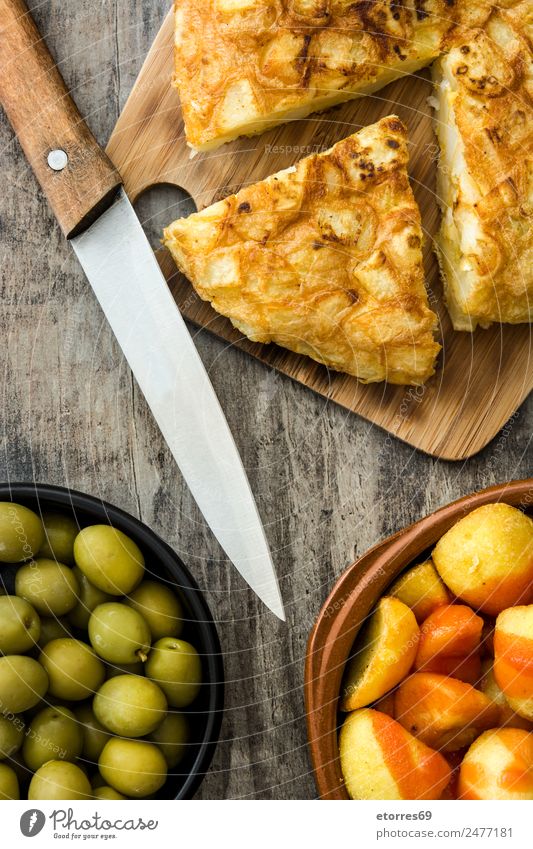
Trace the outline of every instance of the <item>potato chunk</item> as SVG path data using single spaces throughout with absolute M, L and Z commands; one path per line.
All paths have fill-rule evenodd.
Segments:
M 533 721 L 533 605 L 519 606 L 502 611 L 496 621 L 494 640 L 495 657 L 494 662 L 494 677 L 512 709 L 525 719 Z
M 472 684 L 476 684 L 480 677 L 481 662 L 480 657 L 480 640 L 484 621 L 466 605 L 447 605 L 437 608 L 421 625 L 418 648 L 414 666 L 417 671 L 433 672 L 454 677 Z
M 414 566 L 404 573 L 395 581 L 390 590 L 390 595 L 400 599 L 412 610 L 419 624 L 425 620 L 435 609 L 452 601 L 452 596 L 442 581 L 432 561 L 428 560 Z
M 523 730 L 512 728 L 487 730 L 472 745 L 466 754 L 461 765 L 459 780 L 459 798 L 470 800 L 533 800 L 533 734 Z
M 442 675 L 430 673 L 415 673 L 400 685 L 395 695 L 395 718 L 407 730 L 428 745 L 443 751 L 454 751 L 471 744 L 481 731 L 497 725 L 499 717 L 499 708 L 485 695 L 467 683 Z
M 473 511 L 458 522 L 438 541 L 433 552 L 433 561 L 443 581 L 455 594 L 477 610 L 481 610 L 491 615 L 496 615 L 506 608 L 521 602 L 526 604 L 533 599 L 533 521 L 519 510 L 504 503 L 496 503 L 483 506 Z
M 347 666 L 342 691 L 341 709 L 347 711 L 366 706 L 380 698 L 399 683 L 409 673 L 416 654 L 419 630 L 414 614 L 403 602 L 391 597 L 382 597 L 354 646 L 354 653 Z
M 424 560 L 424 562 L 413 566 L 397 578 L 390 590 L 390 594 L 411 608 L 416 617 L 417 622 L 423 622 L 435 609 L 443 604 L 449 604 L 452 600 L 452 596 L 441 580 L 432 560 Z
M 345 778 L 347 791 L 352 799 L 401 800 L 438 800 L 451 778 L 451 769 L 442 755 L 426 746 L 405 730 L 400 724 L 385 714 L 368 708 L 355 711 L 347 717 L 341 729 L 339 743 L 342 771 Z

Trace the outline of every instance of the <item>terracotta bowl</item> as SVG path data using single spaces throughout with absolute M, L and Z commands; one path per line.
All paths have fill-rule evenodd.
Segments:
M 338 580 L 322 608 L 308 641 L 305 670 L 305 698 L 309 749 L 317 787 L 321 798 L 339 800 L 348 798 L 341 771 L 338 744 L 339 715 L 338 702 L 344 669 L 361 626 L 381 596 L 404 569 L 429 554 L 433 546 L 444 533 L 463 516 L 483 504 L 499 501 L 518 507 L 533 515 L 533 478 L 500 485 L 472 494 L 450 504 L 378 544 L 349 567 Z

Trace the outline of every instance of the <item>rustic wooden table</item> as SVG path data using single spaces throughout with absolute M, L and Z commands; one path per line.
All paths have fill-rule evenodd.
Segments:
M 0 480 L 35 480 L 75 487 L 106 499 L 142 518 L 179 552 L 205 591 L 219 627 L 227 674 L 227 702 L 221 742 L 199 796 L 207 798 L 309 798 L 316 795 L 307 753 L 302 686 L 306 637 L 332 583 L 348 563 L 379 539 L 472 489 L 532 474 L 531 432 L 533 397 L 528 400 L 498 437 L 478 456 L 462 464 L 447 464 L 420 454 L 204 333 L 193 332 L 240 448 L 267 528 L 289 617 L 286 626 L 265 611 L 232 568 L 227 568 L 187 491 L 69 247 L 65 244 L 3 114 L 0 118 L 0 158 L 3 188 L 0 201 L 1 277 L 0 341 L 1 359 L 1 435 Z M 40 0 L 29 5 L 80 108 L 101 143 L 105 144 L 169 4 L 169 0 Z M 176 213 L 176 196 L 162 192 L 139 208 L 153 233 Z

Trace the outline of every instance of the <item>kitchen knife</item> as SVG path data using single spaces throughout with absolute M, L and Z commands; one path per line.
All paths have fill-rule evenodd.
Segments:
M 276 576 L 264 531 L 242 462 L 210 380 L 134 211 L 122 187 L 119 174 L 95 140 L 73 102 L 23 0 L 0 0 L 0 100 L 64 233 L 70 241 L 168 445 L 200 509 L 224 551 L 254 591 L 281 620 L 285 618 Z

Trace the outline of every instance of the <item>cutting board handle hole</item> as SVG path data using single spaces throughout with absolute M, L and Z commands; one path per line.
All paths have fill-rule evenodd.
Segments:
M 151 245 L 155 250 L 161 247 L 161 240 L 164 228 L 178 218 L 184 217 L 197 211 L 196 205 L 190 194 L 186 190 L 168 183 L 159 183 L 143 190 L 134 202 L 134 207 L 148 239 Z

